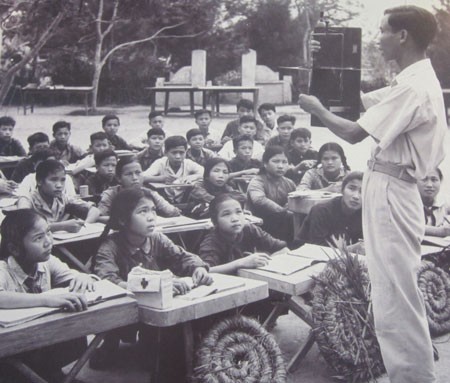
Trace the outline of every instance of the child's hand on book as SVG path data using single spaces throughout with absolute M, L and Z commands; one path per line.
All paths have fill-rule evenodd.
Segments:
M 82 220 L 78 219 L 71 219 L 67 221 L 66 221 L 64 226 L 64 230 L 71 233 L 75 233 L 79 232 L 84 225 L 86 223 Z
M 203 267 L 199 267 L 197 268 L 196 268 L 192 276 L 192 281 L 193 279 L 194 286 L 205 285 L 210 285 L 213 283 L 213 279 L 209 274 L 207 270 Z
M 247 256 L 241 259 L 241 264 L 240 268 L 255 268 L 262 267 L 267 265 L 271 258 L 268 254 L 264 253 L 255 253 Z
M 50 307 L 58 307 L 63 308 L 68 311 L 83 311 L 87 309 L 87 300 L 83 294 L 73 293 L 49 294 L 42 293 L 44 300 L 44 305 Z
M 82 293 L 82 294 L 86 292 L 87 291 L 94 291 L 94 281 L 90 276 L 86 274 L 80 273 L 74 277 L 70 283 L 69 287 L 69 291 L 73 292 Z
M 189 285 L 184 280 L 175 278 L 174 280 L 173 278 L 173 295 L 183 295 L 187 293 L 191 289 Z

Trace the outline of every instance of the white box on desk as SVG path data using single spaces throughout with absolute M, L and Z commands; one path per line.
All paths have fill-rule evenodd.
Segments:
M 140 268 L 137 271 L 134 267 L 128 275 L 127 288 L 134 293 L 139 305 L 159 309 L 166 309 L 172 307 L 173 295 L 173 275 L 169 270 L 159 271 L 153 271 Z

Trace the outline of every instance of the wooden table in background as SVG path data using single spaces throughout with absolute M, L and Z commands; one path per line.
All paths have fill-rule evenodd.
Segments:
M 139 308 L 139 318 L 142 323 L 158 327 L 167 327 L 182 324 L 186 362 L 186 366 L 189 376 L 192 372 L 194 351 L 193 322 L 195 320 L 240 307 L 250 303 L 262 300 L 268 297 L 268 290 L 267 283 L 248 279 L 245 279 L 245 285 L 243 286 L 210 295 L 206 297 L 190 301 L 177 297 L 174 298 L 172 307 L 167 309 L 157 309 L 141 306 Z M 226 275 L 226 278 L 232 280 L 240 277 Z
M 167 115 L 169 110 L 169 103 L 170 93 L 175 92 L 189 93 L 190 107 L 190 113 L 193 117 L 195 111 L 194 98 L 194 93 L 200 91 L 199 87 L 187 86 L 183 86 L 181 85 L 177 86 L 173 85 L 171 86 L 167 86 L 151 87 L 145 87 L 146 90 L 150 91 L 151 105 L 151 112 L 155 111 L 156 107 L 156 95 L 159 91 L 165 94 L 164 109 L 164 115 Z
M 103 338 L 106 331 L 139 322 L 137 301 L 129 297 L 114 299 L 89 307 L 86 311 L 74 313 L 57 313 L 46 316 L 15 326 L 7 328 L 0 328 L 0 359 L 4 362 L 11 364 L 27 375 L 33 377 L 35 382 L 39 380 L 31 369 L 18 360 L 14 359 L 14 355 L 31 350 L 37 350 L 43 347 L 89 335 L 96 334 L 86 351 L 74 365 L 63 383 L 70 383 L 90 357 Z
M 253 97 L 254 109 L 254 114 L 256 117 L 259 97 L 259 87 L 253 86 L 205 86 L 197 88 L 203 92 L 203 109 L 206 109 L 208 96 L 210 95 L 214 102 L 216 114 L 218 117 L 220 114 L 220 93 L 252 93 Z
M 40 95 L 51 96 L 55 95 L 72 94 L 79 95 L 83 96 L 85 110 L 85 114 L 88 115 L 89 109 L 89 98 L 93 91 L 94 87 L 65 87 L 67 86 L 61 87 L 36 88 L 27 86 L 22 88 L 21 89 L 21 96 L 24 115 L 26 115 L 27 108 L 29 108 L 32 114 L 34 111 L 35 97 Z

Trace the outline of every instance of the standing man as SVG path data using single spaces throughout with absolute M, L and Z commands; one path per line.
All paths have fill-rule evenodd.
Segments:
M 387 9 L 381 22 L 379 44 L 385 60 L 396 60 L 401 70 L 390 86 L 368 94 L 361 99 L 367 111 L 356 123 L 331 114 L 314 96 L 300 95 L 299 103 L 301 108 L 315 115 L 336 135 L 351 143 L 357 143 L 369 135 L 374 139 L 375 143 L 363 181 L 363 227 L 369 274 L 372 287 L 372 298 L 376 332 L 387 371 L 392 383 L 430 383 L 436 381 L 434 370 L 433 353 L 423 300 L 417 285 L 417 271 L 420 264 L 420 244 L 424 234 L 425 225 L 420 197 L 416 183 L 439 165 L 444 157 L 443 143 L 447 128 L 441 88 L 430 62 L 425 53 L 427 47 L 434 37 L 437 29 L 436 20 L 430 12 L 416 6 L 403 6 Z

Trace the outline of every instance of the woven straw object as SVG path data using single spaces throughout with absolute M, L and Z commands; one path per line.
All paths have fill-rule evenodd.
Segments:
M 221 321 L 212 327 L 204 337 L 196 354 L 196 364 L 193 381 L 200 383 L 286 383 L 286 373 L 284 361 L 279 348 L 273 336 L 266 331 L 257 320 L 242 316 L 236 316 Z
M 319 348 L 325 359 L 336 372 L 335 378 L 347 382 L 361 382 L 374 379 L 385 371 L 374 329 L 370 298 L 370 286 L 366 266 L 360 262 L 358 258 L 349 254 L 343 246 L 341 250 L 335 249 L 337 258 L 329 261 L 322 273 L 316 278 L 316 282 L 313 292 L 313 307 L 311 312 L 314 324 L 314 331 Z
M 418 284 L 424 298 L 428 322 L 430 330 L 432 336 L 436 336 L 441 335 L 450 331 L 450 277 L 444 270 L 436 266 L 433 262 L 427 261 L 423 261 L 418 273 Z

